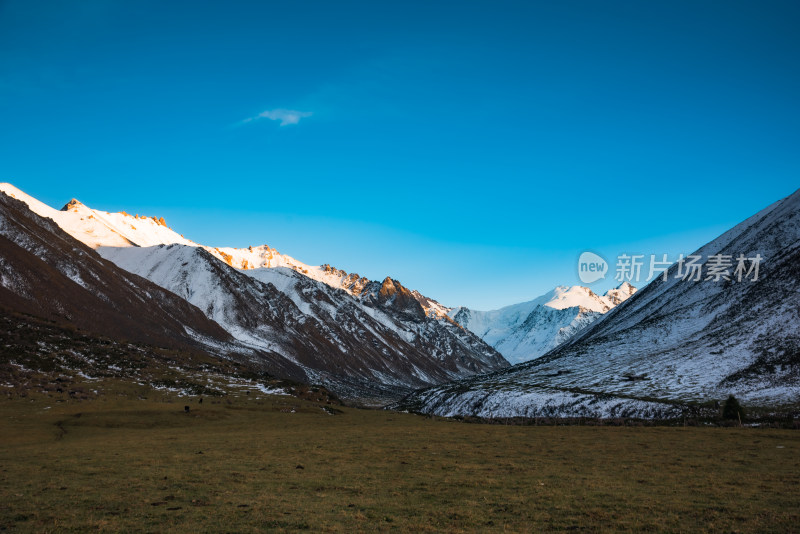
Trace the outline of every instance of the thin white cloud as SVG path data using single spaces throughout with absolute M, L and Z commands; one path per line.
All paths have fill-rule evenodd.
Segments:
M 267 110 L 253 117 L 243 120 L 242 123 L 247 123 L 263 119 L 267 119 L 276 121 L 280 121 L 280 126 L 284 126 L 298 123 L 303 118 L 310 117 L 312 112 L 283 109 L 279 109 Z

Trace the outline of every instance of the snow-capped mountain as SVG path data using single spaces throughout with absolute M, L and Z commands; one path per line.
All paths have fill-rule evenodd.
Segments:
M 533 300 L 490 311 L 479 311 L 461 307 L 451 309 L 448 314 L 454 320 L 480 337 L 495 348 L 512 363 L 520 363 L 537 358 L 567 340 L 608 311 L 631 296 L 637 289 L 626 282 L 601 296 L 582 286 L 559 286 L 552 291 Z
M 97 249 L 100 255 L 133 274 L 137 274 L 185 299 L 226 330 L 238 343 L 254 351 L 277 355 L 291 366 L 300 367 L 311 380 L 326 383 L 343 395 L 352 396 L 371 391 L 378 397 L 392 391 L 434 384 L 507 366 L 501 355 L 467 330 L 429 311 L 439 304 L 389 278 L 379 283 L 326 266 L 311 267 L 266 246 L 237 249 L 200 246 L 169 229 L 162 219 L 99 212 L 73 200 L 61 211 L 48 207 L 10 185 L 2 183 L 0 190 L 25 202 L 42 217 L 49 217 L 75 238 Z
M 42 317 L 62 317 L 84 327 L 95 323 L 118 334 L 125 333 L 131 339 L 161 342 L 168 338 L 189 343 L 191 339 L 185 332 L 193 331 L 214 337 L 229 339 L 228 335 L 195 308 L 168 292 L 103 260 L 90 249 L 66 235 L 52 221 L 36 216 L 21 203 L 5 195 L 0 194 L 0 272 L 0 291 L 3 295 L 2 304 L 14 310 L 33 312 Z M 175 336 L 173 331 L 179 331 L 181 335 Z
M 687 267 L 688 261 L 676 262 L 667 272 L 667 281 L 659 277 L 581 332 L 543 357 L 499 372 L 425 390 L 408 398 L 405 407 L 443 415 L 466 414 L 486 416 L 591 415 L 608 417 L 622 415 L 674 415 L 680 412 L 675 403 L 701 403 L 724 399 L 730 393 L 749 406 L 775 407 L 800 405 L 800 190 L 754 215 L 695 252 L 701 269 L 699 278 Z
M 92 248 L 105 247 L 147 247 L 161 245 L 178 244 L 202 248 L 230 266 L 240 270 L 283 267 L 291 269 L 307 277 L 335 288 L 342 289 L 357 297 L 371 281 L 354 273 L 349 273 L 326 264 L 318 266 L 310 266 L 267 245 L 251 246 L 246 248 L 216 247 L 202 245 L 188 239 L 169 228 L 163 218 L 133 215 L 123 212 L 113 213 L 92 209 L 73 198 L 60 210 L 50 207 L 8 183 L 0 183 L 0 191 L 27 204 L 32 211 L 43 217 L 52 219 L 66 232 Z M 434 300 L 412 291 L 415 297 L 429 316 L 440 319 L 450 310 Z
M 174 294 L 101 258 L 95 251 L 67 234 L 54 221 L 37 216 L 23 203 L 0 192 L 0 309 L 4 313 L 24 314 L 114 339 L 194 352 L 200 352 L 245 363 L 255 361 L 254 369 L 268 370 L 273 375 L 296 380 L 308 380 L 301 367 L 273 353 L 244 346 L 197 308 Z
M 624 282 L 616 288 L 609 290 L 605 293 L 604 297 L 611 305 L 611 307 L 617 306 L 632 296 L 633 293 L 638 290 L 628 282 Z
M 286 267 L 263 268 L 241 271 L 231 268 L 201 248 L 178 245 L 163 245 L 155 247 L 100 247 L 99 253 L 123 268 L 140 275 L 177 294 L 198 307 L 240 341 L 256 348 L 275 352 L 300 365 L 319 381 L 332 384 L 342 377 L 400 387 L 418 387 L 505 366 L 502 357 L 475 337 L 454 325 L 427 318 L 421 307 L 398 282 L 388 279 L 357 298 L 342 290 L 333 288 Z

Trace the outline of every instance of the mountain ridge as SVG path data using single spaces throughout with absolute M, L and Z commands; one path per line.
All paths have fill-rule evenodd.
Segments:
M 203 312 L 182 298 L 102 258 L 92 249 L 63 231 L 54 221 L 42 217 L 30 210 L 25 203 L 0 192 L 0 264 L 2 268 L 0 279 L 0 309 L 7 313 L 23 313 L 122 341 L 140 342 L 155 346 L 207 353 L 219 358 L 226 358 L 253 365 L 254 370 L 269 367 L 273 375 L 294 380 L 306 380 L 306 375 L 299 367 L 265 351 L 254 351 L 237 343 L 219 324 L 207 318 Z
M 411 409 L 442 415 L 517 416 L 528 417 L 542 415 L 615 417 L 620 416 L 680 415 L 686 407 L 718 402 L 733 394 L 747 405 L 776 409 L 785 406 L 800 406 L 800 189 L 740 223 L 696 251 L 707 273 L 698 280 L 686 277 L 686 267 L 679 262 L 668 269 L 666 282 L 660 277 L 569 340 L 539 358 L 511 368 L 428 389 L 410 396 L 403 405 Z M 708 275 L 712 257 L 731 258 L 728 280 Z M 734 268 L 740 254 L 749 275 L 737 280 Z M 760 265 L 759 278 L 755 280 L 755 265 Z
M 150 281 L 185 300 L 229 334 L 237 345 L 259 354 L 271 354 L 287 366 L 299 369 L 308 380 L 329 385 L 344 396 L 359 396 L 359 390 L 375 392 L 377 398 L 502 367 L 509 365 L 500 354 L 451 320 L 430 316 L 422 305 L 435 303 L 388 277 L 378 283 L 325 266 L 312 268 L 266 246 L 235 249 L 201 246 L 171 231 L 163 220 L 100 212 L 77 201 L 68 202 L 64 211 L 50 208 L 8 184 L 1 184 L 0 190 L 19 198 L 38 212 L 113 264 Z
M 312 279 L 336 288 L 344 289 L 357 297 L 370 280 L 355 273 L 349 273 L 326 264 L 311 266 L 280 252 L 266 244 L 241 248 L 203 245 L 186 238 L 167 226 L 163 217 L 131 215 L 123 211 L 112 213 L 93 209 L 74 198 L 58 210 L 43 203 L 9 183 L 0 183 L 0 191 L 27 204 L 30 209 L 42 217 L 53 219 L 62 229 L 80 241 L 93 248 L 115 246 L 121 247 L 132 246 L 145 247 L 159 245 L 179 244 L 202 248 L 230 266 L 242 270 L 282 267 L 290 268 Z M 441 304 L 417 292 L 417 299 L 428 313 L 438 318 L 442 317 L 443 313 L 429 311 L 446 309 Z

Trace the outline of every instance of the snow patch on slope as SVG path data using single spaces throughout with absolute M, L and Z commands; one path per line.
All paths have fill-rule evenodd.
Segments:
M 58 226 L 78 240 L 93 248 L 102 246 L 117 247 L 139 246 L 146 247 L 155 245 L 176 243 L 195 246 L 197 245 L 167 227 L 161 218 L 132 216 L 123 212 L 111 213 L 92 209 L 74 199 L 65 206 L 63 210 L 57 210 L 41 202 L 8 183 L 0 183 L 0 190 L 12 197 L 25 202 L 32 211 L 43 217 L 52 219 Z

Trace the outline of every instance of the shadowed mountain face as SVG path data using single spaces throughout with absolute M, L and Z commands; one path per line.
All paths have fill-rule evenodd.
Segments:
M 498 353 L 469 332 L 436 315 L 428 317 L 416 295 L 389 277 L 382 284 L 303 264 L 265 247 L 242 249 L 213 249 L 188 241 L 155 218 L 100 212 L 73 200 L 58 212 L 9 185 L 3 183 L 3 258 L 8 265 L 0 289 L 10 310 L 57 318 L 104 335 L 153 343 L 196 346 L 227 357 L 246 359 L 277 376 L 304 381 L 324 382 L 348 397 L 390 397 L 409 390 L 509 365 Z M 341 278 L 355 278 L 354 287 L 344 287 Z M 267 268 L 253 267 L 274 262 L 282 266 Z M 174 242 L 151 247 L 140 244 Z M 71 236 L 99 249 L 95 251 Z M 27 206 L 48 218 L 33 214 Z M 232 265 L 248 265 L 240 271 Z
M 202 337 L 225 341 L 233 340 L 220 326 L 206 318 L 202 312 L 182 299 L 142 278 L 127 272 L 98 256 L 96 252 L 65 233 L 53 222 L 35 215 L 21 202 L 0 193 L 0 264 L 3 268 L 0 305 L 7 309 L 71 323 L 78 327 L 111 336 L 137 341 L 167 345 L 199 346 Z
M 676 264 L 668 272 L 667 281 L 658 278 L 576 336 L 539 359 L 490 375 L 429 389 L 408 399 L 407 406 L 440 414 L 509 415 L 533 415 L 547 413 L 563 415 L 668 414 L 671 408 L 653 401 L 701 402 L 724 399 L 730 393 L 749 405 L 769 407 L 800 404 L 800 190 L 751 217 L 694 253 L 702 263 L 701 280 L 685 279 L 686 265 Z M 724 263 L 731 262 L 726 274 L 717 280 L 712 267 L 721 257 Z M 741 282 L 736 270 L 743 255 Z M 756 263 L 759 267 L 758 280 L 754 280 Z
M 0 308 L 8 312 L 25 313 L 115 339 L 183 350 L 198 351 L 251 363 L 254 367 L 284 378 L 299 380 L 308 379 L 300 367 L 268 351 L 254 350 L 239 343 L 217 323 L 207 318 L 203 312 L 182 298 L 103 259 L 93 250 L 64 232 L 51 220 L 36 215 L 22 202 L 0 192 Z
M 314 379 L 332 385 L 347 384 L 344 395 L 354 394 L 360 383 L 367 389 L 420 387 L 506 366 L 507 362 L 497 353 L 475 336 L 451 322 L 428 318 L 419 304 L 401 284 L 388 279 L 383 284 L 371 283 L 356 297 L 345 291 L 311 279 L 290 268 L 264 268 L 241 271 L 222 263 L 202 248 L 178 245 L 155 247 L 99 248 L 100 254 L 124 268 L 141 275 L 184 298 L 202 310 L 240 341 L 253 347 L 273 351 L 302 366 Z

